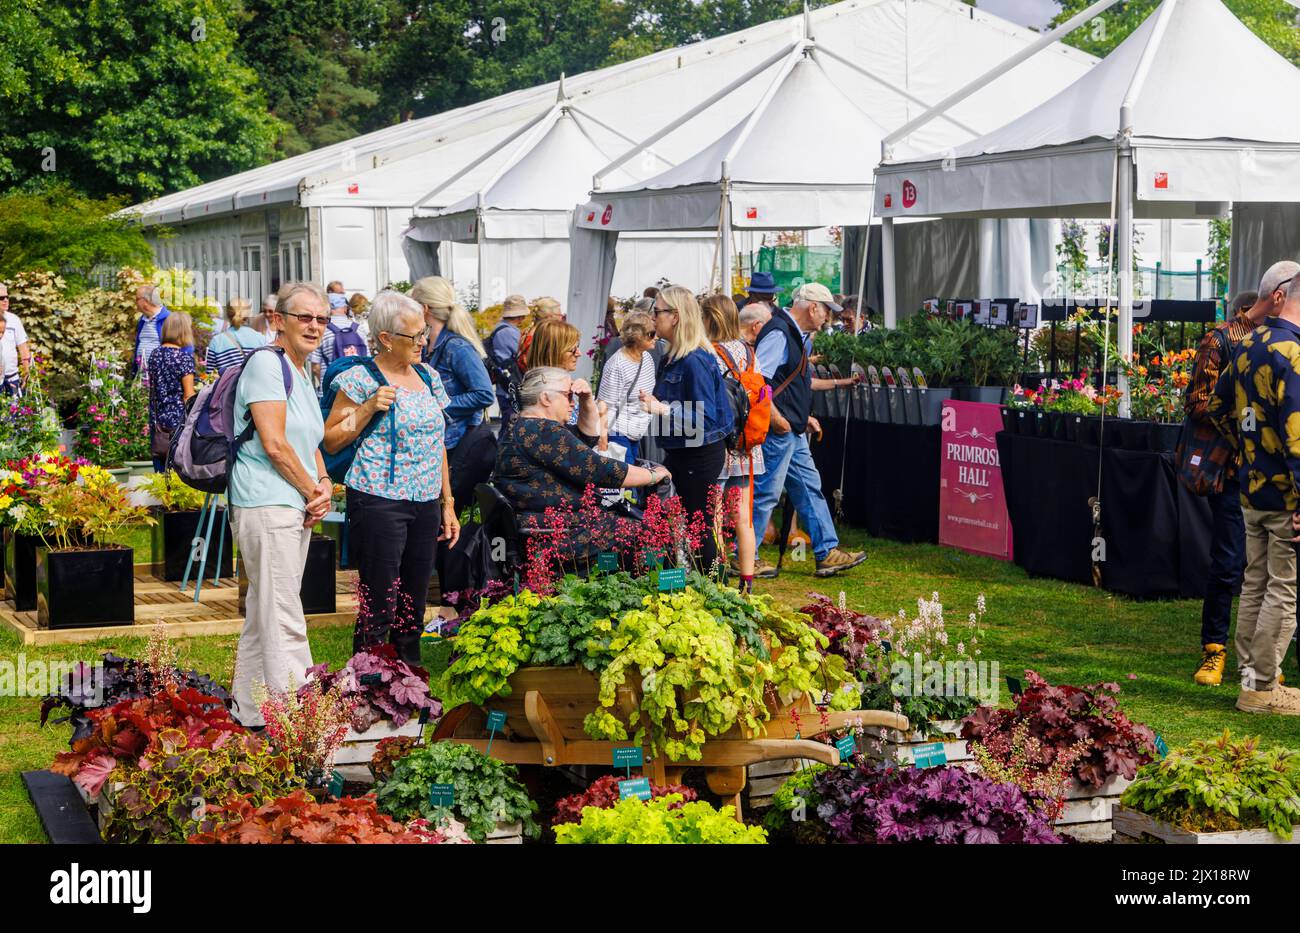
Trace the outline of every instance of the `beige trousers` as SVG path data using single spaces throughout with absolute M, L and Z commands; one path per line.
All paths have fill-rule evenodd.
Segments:
M 1295 628 L 1296 572 L 1295 550 L 1290 540 L 1293 536 L 1290 512 L 1261 511 L 1244 508 L 1246 564 L 1238 610 L 1235 646 L 1243 689 L 1267 691 L 1275 688 L 1280 667 Z
M 311 532 L 303 525 L 304 511 L 288 507 L 267 506 L 251 508 L 231 507 L 231 524 L 248 581 L 245 624 L 239 640 L 232 686 L 235 718 L 247 727 L 265 725 L 256 695 L 259 685 L 280 692 L 303 685 L 312 662 L 300 592 Z

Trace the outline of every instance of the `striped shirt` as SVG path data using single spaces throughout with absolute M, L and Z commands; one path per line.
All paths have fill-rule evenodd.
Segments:
M 609 433 L 624 436 L 633 441 L 639 440 L 647 431 L 652 417 L 641 405 L 639 393 L 643 391 L 652 394 L 655 387 L 656 370 L 653 359 L 648 352 L 642 354 L 639 362 L 634 362 L 620 349 L 609 356 L 602 370 L 597 397 L 608 404 Z
M 159 327 L 154 318 L 146 318 L 143 325 L 139 330 L 139 338 L 137 348 L 136 365 L 139 372 L 147 372 L 147 362 L 155 349 L 160 346 Z
M 224 373 L 227 369 L 243 363 L 248 353 L 267 342 L 266 337 L 246 325 L 236 329 L 227 328 L 212 338 L 208 345 L 205 358 L 205 366 L 209 369 L 215 368 L 218 374 Z

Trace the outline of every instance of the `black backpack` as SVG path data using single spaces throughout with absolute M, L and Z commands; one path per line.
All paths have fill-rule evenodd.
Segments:
M 503 321 L 492 331 L 488 339 L 487 346 L 488 357 L 486 361 L 490 379 L 494 385 L 508 392 L 512 386 L 517 387 L 522 383 L 523 374 L 519 367 L 517 353 L 504 360 L 500 359 L 492 349 L 496 335 L 505 327 L 514 326 Z

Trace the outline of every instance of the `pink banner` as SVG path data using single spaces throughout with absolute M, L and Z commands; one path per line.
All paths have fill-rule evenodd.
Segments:
M 939 543 L 968 551 L 1010 560 L 1012 555 L 1012 534 L 1006 503 L 995 436 L 1002 426 L 999 405 L 949 400 L 944 403 L 942 416 L 941 473 L 939 501 Z

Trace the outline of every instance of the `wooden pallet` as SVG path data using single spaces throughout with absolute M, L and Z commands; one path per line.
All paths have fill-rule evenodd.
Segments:
M 905 732 L 877 727 L 867 727 L 859 743 L 862 753 L 868 760 L 892 762 L 901 765 L 911 764 L 914 760 L 913 749 L 917 746 L 942 741 L 948 764 L 972 770 L 976 765 L 969 750 L 967 741 L 960 738 L 961 722 L 956 720 L 930 722 L 931 730 L 942 734 L 928 739 L 922 731 Z
M 11 600 L 0 601 L 0 621 L 18 634 L 22 644 L 34 646 L 83 643 L 104 639 L 148 636 L 142 627 L 151 626 L 160 620 L 166 622 L 174 637 L 238 634 L 243 628 L 244 618 L 238 607 L 238 587 L 234 578 L 223 578 L 215 584 L 209 579 L 204 582 L 197 604 L 193 598 L 193 584 L 183 593 L 176 583 L 163 582 L 152 575 L 147 565 L 138 565 L 135 570 L 135 624 L 50 630 L 39 627 L 36 612 L 17 612 Z M 337 612 L 307 616 L 308 628 L 355 623 L 357 602 L 354 595 L 355 571 L 336 571 Z
M 1225 832 L 1192 832 L 1155 819 L 1144 813 L 1119 805 L 1114 808 L 1112 818 L 1115 833 L 1114 840 L 1117 844 L 1150 843 L 1202 845 L 1219 844 L 1279 844 L 1300 845 L 1300 827 L 1296 827 L 1291 840 L 1284 840 L 1265 829 L 1255 829 Z
M 364 732 L 359 733 L 350 728 L 334 758 L 334 770 L 342 775 L 348 781 L 366 784 L 374 784 L 374 778 L 369 766 L 379 742 L 383 739 L 396 736 L 419 737 L 423 728 L 417 718 L 411 718 L 400 729 L 387 720 L 376 723 Z
M 1114 833 L 1113 822 L 1113 809 L 1119 805 L 1120 798 L 1132 781 L 1119 775 L 1114 775 L 1098 788 L 1084 787 L 1077 779 L 1071 779 L 1065 797 L 1065 803 L 1060 815 L 1053 824 L 1058 832 L 1069 835 L 1082 842 L 1110 842 Z

